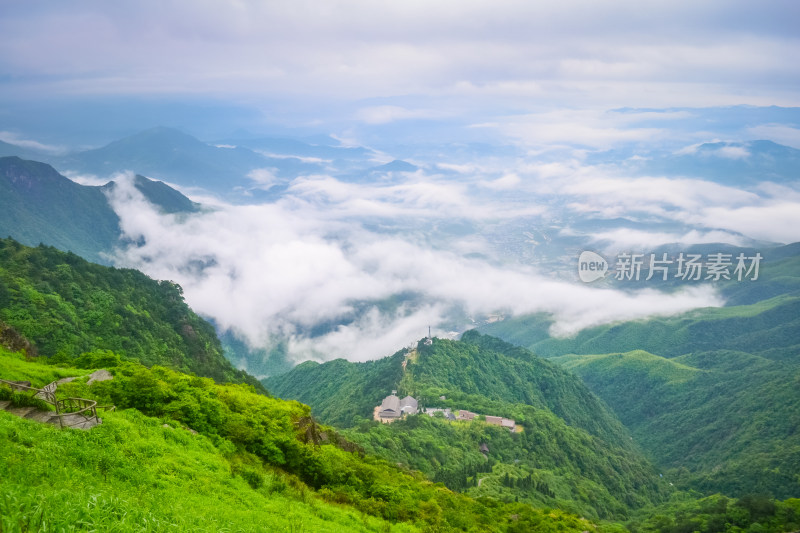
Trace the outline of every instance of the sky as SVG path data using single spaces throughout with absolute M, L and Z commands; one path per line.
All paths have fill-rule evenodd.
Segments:
M 417 135 L 426 121 L 439 135 L 466 136 L 483 127 L 485 133 L 530 141 L 541 140 L 542 133 L 529 133 L 541 115 L 554 134 L 606 135 L 590 122 L 582 132 L 560 115 L 566 110 L 587 113 L 623 107 L 661 108 L 733 105 L 797 106 L 800 71 L 797 66 L 799 5 L 793 1 L 572 1 L 558 2 L 441 0 L 390 2 L 356 1 L 158 1 L 57 1 L 3 2 L 0 6 L 0 91 L 5 110 L 23 105 L 32 124 L 37 103 L 50 114 L 63 116 L 60 126 L 75 118 L 65 108 L 80 109 L 89 122 L 83 129 L 102 129 L 102 118 L 137 124 L 137 118 L 166 120 L 195 129 L 194 134 L 220 134 L 226 127 L 279 128 L 363 136 L 389 124 L 412 124 Z M 195 115 L 206 113 L 205 124 Z
M 288 340 L 293 359 L 344 357 L 361 361 L 389 354 L 421 336 L 430 324 L 442 335 L 449 316 L 549 312 L 555 319 L 553 334 L 566 335 L 593 324 L 724 304 L 712 288 L 692 286 L 668 295 L 648 288 L 631 294 L 567 283 L 536 266 L 497 255 L 496 230 L 524 219 L 542 227 L 561 224 L 566 217 L 655 219 L 664 226 L 603 228 L 585 236 L 601 251 L 673 243 L 786 243 L 800 240 L 800 190 L 797 181 L 748 185 L 687 176 L 636 173 L 633 169 L 654 149 L 675 157 L 696 154 L 703 143 L 726 141 L 702 157 L 746 163 L 756 157 L 747 141 L 764 138 L 800 150 L 800 31 L 800 3 L 793 1 L 692 0 L 531 2 L 527 0 L 349 1 L 0 1 L 0 140 L 54 154 L 94 147 L 157 125 L 174 127 L 210 142 L 238 135 L 331 136 L 344 146 L 369 146 L 378 164 L 400 156 L 421 166 L 417 173 L 354 184 L 329 173 L 296 176 L 278 201 L 238 206 L 183 188 L 214 209 L 188 219 L 156 213 L 129 185 L 116 188 L 111 200 L 127 236 L 145 245 L 117 251 L 117 265 L 138 267 L 154 278 L 179 281 L 191 306 L 255 347 L 268 347 L 277 335 Z M 433 234 L 454 221 L 471 229 L 432 245 Z M 275 180 L 271 168 L 253 170 L 249 176 L 266 188 Z M 92 184 L 113 177 L 70 175 L 74 179 Z M 493 146 L 495 151 L 471 154 L 472 142 Z M 125 185 L 136 168 L 122 169 L 114 177 Z M 574 228 L 561 226 L 559 236 L 569 238 Z

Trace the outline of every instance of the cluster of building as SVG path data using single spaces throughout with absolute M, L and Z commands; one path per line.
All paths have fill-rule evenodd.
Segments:
M 391 422 L 406 415 L 415 415 L 419 413 L 418 401 L 411 396 L 407 396 L 401 399 L 396 395 L 396 391 L 392 391 L 392 394 L 384 398 L 380 406 L 376 407 L 375 419 L 385 423 Z M 458 410 L 455 415 L 450 408 L 426 408 L 423 413 L 433 417 L 437 413 L 441 412 L 445 419 L 451 421 L 470 421 L 479 415 L 470 411 L 462 410 Z M 512 432 L 516 431 L 516 425 L 515 420 L 497 416 L 485 415 L 485 422 L 490 425 L 494 425 L 504 427 L 508 429 Z
M 504 427 L 508 429 L 512 432 L 516 431 L 516 424 L 514 420 L 498 416 L 489 415 L 485 415 L 485 422 L 490 425 L 494 425 Z M 469 421 L 474 419 L 478 414 L 469 411 L 459 410 L 455 420 L 460 420 Z
M 391 421 L 400 418 L 405 415 L 412 414 L 416 414 L 419 412 L 418 405 L 418 401 L 414 398 L 410 396 L 400 399 L 394 390 L 391 395 L 387 396 L 382 402 L 377 414 L 381 421 Z

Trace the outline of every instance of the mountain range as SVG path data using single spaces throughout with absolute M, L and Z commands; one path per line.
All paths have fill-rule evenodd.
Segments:
M 107 196 L 115 187 L 113 180 L 102 186 L 80 185 L 60 174 L 50 165 L 13 156 L 0 158 L 0 233 L 14 238 L 23 243 L 34 246 L 42 243 L 75 253 L 92 261 L 108 265 L 108 256 L 119 243 L 121 234 L 118 216 L 110 205 Z M 133 184 L 146 199 L 165 213 L 188 213 L 197 211 L 199 206 L 175 190 L 160 182 L 136 174 Z
M 62 172 L 111 180 L 116 173 L 127 171 L 154 177 L 184 188 L 213 194 L 230 201 L 241 203 L 273 199 L 291 180 L 300 175 L 330 173 L 347 180 L 358 180 L 373 177 L 380 172 L 401 171 L 410 172 L 416 167 L 403 161 L 394 161 L 383 167 L 375 165 L 377 153 L 366 148 L 342 146 L 332 138 L 315 139 L 314 144 L 292 139 L 260 137 L 229 138 L 207 143 L 173 128 L 155 127 L 109 143 L 103 146 L 62 155 L 0 142 L 0 156 L 16 156 L 48 163 Z

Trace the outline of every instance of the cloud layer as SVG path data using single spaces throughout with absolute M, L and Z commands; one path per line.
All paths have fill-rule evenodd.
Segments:
M 158 214 L 123 177 L 110 198 L 127 236 L 145 244 L 120 251 L 118 263 L 139 268 L 156 278 L 175 280 L 184 287 L 187 300 L 195 310 L 214 319 L 222 329 L 232 329 L 255 347 L 268 346 L 274 337 L 289 338 L 290 355 L 295 359 L 344 357 L 361 360 L 384 356 L 426 334 L 428 324 L 439 330 L 455 322 L 466 327 L 468 318 L 497 312 L 508 315 L 546 311 L 557 319 L 552 333 L 564 335 L 595 324 L 656 314 L 670 314 L 701 306 L 722 304 L 711 288 L 694 288 L 667 295 L 651 289 L 630 293 L 589 287 L 561 280 L 530 265 L 515 263 L 500 264 L 485 258 L 464 256 L 462 246 L 482 246 L 477 240 L 431 244 L 428 233 L 411 231 L 395 232 L 370 229 L 362 222 L 375 215 L 378 205 L 386 207 L 384 221 L 427 212 L 426 225 L 449 219 L 448 202 L 442 211 L 430 203 L 438 196 L 421 194 L 387 186 L 380 196 L 376 186 L 350 186 L 344 195 L 327 194 L 325 203 L 314 202 L 319 192 L 301 181 L 292 194 L 273 204 L 254 206 L 219 205 L 215 210 L 185 218 Z M 488 221 L 486 207 L 464 196 L 458 207 Z

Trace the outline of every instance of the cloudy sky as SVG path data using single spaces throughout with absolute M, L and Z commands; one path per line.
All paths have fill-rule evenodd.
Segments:
M 542 116 L 551 133 L 537 133 L 537 138 L 573 134 L 598 136 L 596 120 L 589 116 L 581 131 L 571 123 L 581 115 L 563 116 L 563 110 L 604 110 L 620 107 L 695 107 L 727 105 L 797 105 L 800 71 L 797 67 L 799 5 L 792 0 L 756 2 L 742 0 L 562 2 L 436 0 L 391 2 L 298 0 L 293 2 L 171 0 L 102 2 L 81 0 L 67 3 L 56 1 L 3 2 L 0 11 L 0 95 L 7 106 L 38 101 L 54 114 L 64 102 L 93 102 L 104 110 L 101 116 L 136 123 L 116 102 L 134 101 L 157 117 L 203 128 L 187 116 L 207 108 L 207 120 L 259 127 L 307 127 L 329 132 L 363 132 L 359 127 L 430 120 L 459 125 L 461 135 L 478 125 L 498 127 L 493 133 L 527 138 L 530 125 Z M 158 102 L 180 102 L 188 107 L 182 111 L 157 109 Z M 220 107 L 227 107 L 227 117 L 220 116 Z
M 500 254 L 494 238 L 523 218 L 513 231 L 561 224 L 566 216 L 657 221 L 660 226 L 603 228 L 583 235 L 599 249 L 651 247 L 663 243 L 785 243 L 800 240 L 800 187 L 794 182 L 729 183 L 719 179 L 638 171 L 654 149 L 675 157 L 696 155 L 702 143 L 728 141 L 702 156 L 721 162 L 753 162 L 749 140 L 768 139 L 800 150 L 800 32 L 800 3 L 793 0 L 756 2 L 739 0 L 591 1 L 533 2 L 527 0 L 345 1 L 44 1 L 0 2 L 0 140 L 50 153 L 97 146 L 157 125 L 173 126 L 207 141 L 223 139 L 240 129 L 263 135 L 331 135 L 345 145 L 369 146 L 378 164 L 400 156 L 421 166 L 418 172 L 373 183 L 351 183 L 325 173 L 295 176 L 279 199 L 260 205 L 231 205 L 205 196 L 213 211 L 185 220 L 157 214 L 130 186 L 119 187 L 111 200 L 129 237 L 143 237 L 144 247 L 119 251 L 117 262 L 183 284 L 189 304 L 255 346 L 268 346 L 277 335 L 288 339 L 292 357 L 369 359 L 390 353 L 458 314 L 551 312 L 556 319 L 554 334 L 570 334 L 587 325 L 724 303 L 710 287 L 688 287 L 669 296 L 647 289 L 631 294 L 570 284 L 531 264 Z M 271 168 L 253 169 L 249 177 L 265 188 L 276 180 Z M 440 228 L 455 220 L 473 230 L 444 238 Z M 467 141 L 492 144 L 496 152 L 471 153 Z M 574 236 L 574 228 L 563 226 L 553 230 L 565 239 Z M 69 175 L 75 179 L 102 182 L 110 177 Z M 594 161 L 596 154 L 618 154 Z

